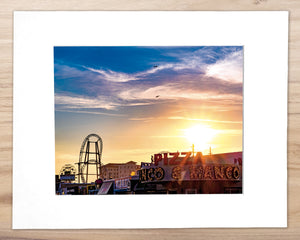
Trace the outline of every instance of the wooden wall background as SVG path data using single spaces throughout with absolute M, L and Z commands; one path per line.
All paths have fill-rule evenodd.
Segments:
M 0 129 L 0 239 L 248 239 L 269 239 L 273 240 L 280 239 L 300 239 L 300 150 L 300 31 L 300 0 L 294 0 L 190 0 L 127 0 L 123 1 L 113 0 L 71 0 L 67 1 L 61 0 L 0 0 Z M 13 14 L 14 10 L 187 10 L 253 10 L 257 11 L 270 10 L 288 10 L 290 14 L 289 37 L 289 82 L 288 115 L 288 228 L 276 229 L 184 229 L 116 230 L 11 230 L 12 214 L 12 129 L 13 69 Z

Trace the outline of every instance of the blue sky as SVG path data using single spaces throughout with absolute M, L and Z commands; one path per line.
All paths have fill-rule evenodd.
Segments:
M 54 47 L 55 96 L 56 152 L 58 167 L 64 162 L 71 161 L 76 162 L 81 142 L 85 136 L 92 132 L 97 133 L 103 138 L 107 162 L 121 162 L 117 154 L 112 154 L 112 148 L 120 153 L 127 156 L 128 160 L 145 161 L 145 157 L 158 151 L 187 147 L 183 140 L 181 132 L 192 124 L 209 124 L 210 128 L 226 129 L 236 133 L 230 135 L 235 143 L 236 149 L 240 149 L 242 145 L 241 141 L 243 89 L 243 47 L 239 46 L 227 47 L 196 47 Z M 226 144 L 218 143 L 219 151 L 226 151 Z M 179 139 L 173 147 L 169 138 Z M 130 135 L 135 132 L 136 138 Z

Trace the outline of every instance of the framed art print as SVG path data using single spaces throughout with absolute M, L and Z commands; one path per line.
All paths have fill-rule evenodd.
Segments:
M 242 193 L 242 175 L 243 61 L 243 46 L 237 46 L 162 46 L 133 46 L 127 47 L 107 46 L 103 47 L 54 47 L 55 122 L 56 184 L 56 195 L 123 194 L 179 194 Z
M 13 228 L 18 229 L 34 228 L 181 228 L 204 227 L 287 227 L 287 165 L 286 161 L 288 12 L 113 12 L 14 12 L 14 117 Z

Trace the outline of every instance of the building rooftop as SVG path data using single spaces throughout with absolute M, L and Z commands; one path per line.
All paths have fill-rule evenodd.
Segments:
M 132 163 L 136 164 L 138 162 L 132 161 L 128 161 L 130 162 L 122 163 L 112 163 L 104 164 L 103 166 L 107 167 L 111 166 L 114 167 L 115 166 L 128 164 Z

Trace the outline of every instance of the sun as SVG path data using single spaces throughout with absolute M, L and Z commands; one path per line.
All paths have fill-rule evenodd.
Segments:
M 198 124 L 200 125 L 196 125 L 184 130 L 184 135 L 186 138 L 190 143 L 190 144 L 194 144 L 196 150 L 202 151 L 206 149 L 209 149 L 210 145 L 210 142 L 215 136 L 218 132 L 217 130 L 211 128 L 210 126 L 204 125 Z

